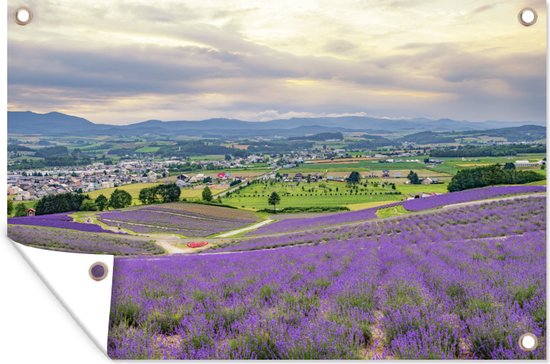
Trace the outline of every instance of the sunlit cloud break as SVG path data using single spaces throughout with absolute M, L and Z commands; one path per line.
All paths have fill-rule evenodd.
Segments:
M 28 2 L 35 12 L 35 20 L 24 28 L 10 22 L 8 38 L 8 110 L 59 111 L 85 117 L 95 122 L 121 124 L 150 119 L 175 120 L 197 120 L 218 117 L 263 121 L 282 118 L 353 115 L 373 115 L 391 118 L 411 117 L 448 118 L 462 120 L 545 121 L 546 28 L 545 2 L 539 0 L 531 5 L 538 11 L 539 21 L 532 27 L 523 27 L 516 20 L 520 2 L 431 0 L 419 1 L 345 0 L 337 2 L 325 0 L 283 1 L 272 2 L 245 0 L 219 2 L 213 1 L 130 1 L 39 0 Z M 10 0 L 8 10 L 13 11 L 19 4 Z

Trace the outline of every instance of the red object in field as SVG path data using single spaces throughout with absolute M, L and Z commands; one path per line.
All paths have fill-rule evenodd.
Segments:
M 191 248 L 197 248 L 205 246 L 209 243 L 204 241 L 202 242 L 191 242 L 187 243 L 187 246 Z

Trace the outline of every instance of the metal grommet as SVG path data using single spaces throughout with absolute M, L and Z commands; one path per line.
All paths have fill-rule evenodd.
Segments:
M 89 269 L 89 274 L 92 279 L 96 281 L 100 281 L 106 278 L 108 274 L 108 269 L 107 265 L 101 262 L 96 262 L 91 265 Z
M 525 333 L 519 338 L 518 343 L 519 347 L 524 351 L 531 352 L 529 351 L 534 351 L 538 346 L 538 340 L 536 336 L 534 334 L 530 333 Z
M 531 8 L 524 8 L 519 12 L 518 17 L 519 22 L 523 25 L 528 27 L 529 26 L 533 25 L 537 22 L 538 16 L 535 10 Z
M 15 19 L 16 23 L 23 26 L 28 24 L 32 21 L 33 15 L 32 11 L 27 7 L 19 7 L 15 12 Z

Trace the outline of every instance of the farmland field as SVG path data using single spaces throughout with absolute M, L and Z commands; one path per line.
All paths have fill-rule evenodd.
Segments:
M 113 188 L 109 188 L 96 190 L 88 193 L 91 199 L 95 199 L 102 194 L 108 198 L 109 198 L 112 193 L 115 189 L 123 190 L 129 193 L 132 197 L 132 204 L 139 204 L 141 203 L 138 198 L 140 189 L 153 187 L 158 185 L 158 183 L 136 183 L 134 184 L 130 184 L 117 187 Z
M 430 170 L 455 175 L 460 169 L 470 168 L 480 166 L 487 166 L 495 164 L 499 164 L 503 165 L 506 163 L 513 163 L 518 160 L 528 160 L 532 162 L 537 162 L 546 157 L 544 154 L 520 154 L 510 157 L 488 157 L 462 158 L 445 158 L 447 157 L 437 158 L 444 161 L 444 163 L 435 167 L 430 168 Z M 531 167 L 527 168 L 522 168 L 522 170 L 529 170 L 540 171 L 540 167 Z
M 141 201 L 138 199 L 141 189 L 153 187 L 158 185 L 162 183 L 138 183 L 134 184 L 129 184 L 114 188 L 109 188 L 97 190 L 87 193 L 93 200 L 102 194 L 108 198 L 109 198 L 113 191 L 116 189 L 127 191 L 132 197 L 132 205 L 141 205 Z M 202 190 L 205 186 L 201 186 L 196 188 L 182 188 L 180 198 L 195 199 L 200 199 L 201 197 Z M 215 193 L 223 190 L 223 187 L 215 186 L 211 186 L 212 191 Z
M 63 228 L 54 228 L 41 226 L 19 225 L 8 225 L 8 236 L 13 240 L 22 244 L 37 248 L 76 253 L 127 255 L 143 255 L 160 254 L 164 252 L 163 250 L 148 239 L 140 237 L 118 234 L 87 232 Z
M 165 257 L 159 260 L 140 258 L 116 259 L 109 341 L 109 354 L 112 358 L 197 359 L 540 359 L 546 358 L 545 197 L 531 197 L 504 201 L 488 202 L 474 210 L 463 207 L 369 222 L 353 226 L 321 228 L 304 233 L 259 238 L 237 245 L 230 245 L 222 250 L 245 250 L 238 254 Z M 533 352 L 523 352 L 516 344 L 518 336 L 529 331 L 539 337 L 540 346 Z M 251 250 L 275 246 L 279 249 L 255 251 Z
M 277 192 L 281 198 L 281 202 L 278 208 L 291 207 L 343 206 L 351 204 L 376 202 L 383 201 L 397 201 L 401 200 L 401 196 L 399 192 L 394 190 L 388 185 L 384 186 L 378 183 L 374 185 L 370 183 L 358 185 L 357 190 L 349 187 L 343 182 L 313 182 L 309 183 L 305 182 L 300 183 L 294 182 L 262 183 L 258 182 L 244 188 L 223 199 L 223 203 L 240 208 L 259 209 L 273 208 L 268 203 L 268 198 L 271 192 Z
M 404 195 L 423 193 L 437 193 L 442 194 L 447 193 L 447 183 L 441 184 L 434 184 L 426 185 L 418 184 L 420 185 L 406 184 L 396 184 L 397 191 L 401 192 Z
M 95 224 L 89 223 L 76 222 L 66 213 L 60 213 L 56 214 L 53 214 L 37 216 L 29 216 L 8 218 L 8 225 L 17 225 L 40 226 L 73 230 L 86 232 L 107 233 L 112 233 L 112 231 L 102 229 L 101 227 Z
M 329 171 L 334 172 L 350 172 L 355 170 L 368 171 L 397 170 L 413 170 L 424 169 L 426 168 L 423 163 L 413 162 L 383 163 L 377 161 L 357 160 L 357 162 L 350 161 L 339 164 L 337 159 L 333 163 L 327 164 L 323 163 L 315 164 L 301 164 L 298 168 L 292 169 L 292 172 L 308 173 Z
M 237 229 L 256 222 L 257 218 L 251 213 L 222 207 L 184 203 L 170 203 L 172 204 L 149 205 L 144 207 L 122 210 L 116 210 L 98 213 L 98 218 L 101 222 L 110 226 L 118 227 L 138 233 L 145 234 L 163 233 L 197 237 L 202 237 L 225 231 Z

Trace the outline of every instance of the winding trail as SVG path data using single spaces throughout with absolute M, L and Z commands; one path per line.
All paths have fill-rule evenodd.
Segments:
M 188 248 L 181 248 L 176 246 L 181 240 L 180 238 L 174 235 L 167 236 L 149 236 L 155 239 L 155 243 L 160 246 L 165 250 L 167 254 L 171 255 L 178 254 L 185 254 L 192 253 L 194 249 Z
M 239 234 L 245 232 L 257 229 L 274 221 L 275 220 L 269 219 L 268 219 L 254 225 L 231 231 L 216 236 L 222 238 L 234 236 Z
M 298 247 L 311 244 L 288 245 L 284 245 L 268 248 L 226 251 L 220 251 L 212 250 L 216 245 L 231 242 L 231 239 L 226 239 L 245 232 L 254 230 L 273 222 L 275 220 L 269 219 L 247 227 L 223 233 L 217 236 L 211 237 L 187 237 L 183 238 L 176 235 L 162 234 L 139 234 L 133 233 L 133 235 L 150 238 L 158 245 L 164 249 L 167 255 L 184 254 L 207 254 L 211 255 L 234 254 L 241 254 L 245 252 L 255 252 L 285 248 Z M 492 202 L 496 200 L 502 201 L 546 196 L 546 193 L 536 193 L 533 194 L 509 196 L 504 198 L 479 200 L 443 206 L 441 208 L 446 209 L 458 208 L 466 206 L 471 206 L 488 203 Z M 324 226 L 319 229 L 327 229 L 337 227 L 360 225 L 372 220 L 389 220 L 400 219 L 404 216 L 420 215 L 432 213 L 440 208 L 424 210 L 423 211 L 411 212 L 405 215 L 388 217 L 383 219 L 380 218 L 368 220 L 362 220 L 345 223 Z M 263 234 L 247 236 L 238 240 L 243 241 L 261 238 L 283 236 L 307 232 L 307 230 L 295 230 L 286 232 L 267 234 Z M 184 245 L 194 241 L 207 241 L 209 245 L 199 248 L 190 248 Z M 501 237 L 491 237 L 489 238 L 479 238 L 471 240 L 497 239 Z M 370 348 L 370 354 L 374 353 L 379 354 L 375 348 Z M 105 226 L 110 230 L 118 231 L 111 227 Z M 91 216 L 84 216 L 87 218 L 94 218 Z M 92 221 L 98 223 L 95 219 Z

